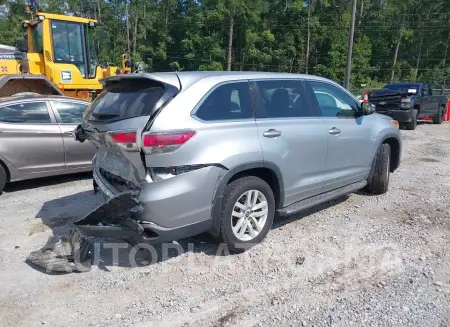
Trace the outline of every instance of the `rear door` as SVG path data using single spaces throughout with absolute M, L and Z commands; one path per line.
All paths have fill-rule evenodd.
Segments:
M 326 184 L 325 191 L 329 191 L 356 182 L 360 181 L 367 177 L 372 163 L 373 141 L 371 134 L 373 124 L 372 120 L 377 118 L 373 115 L 365 116 L 356 115 L 360 106 L 359 102 L 344 91 L 338 87 L 327 82 L 321 81 L 308 81 L 307 84 L 314 98 L 315 104 L 319 109 L 326 128 L 328 143 L 325 168 L 323 172 L 323 176 Z
M 82 143 L 75 141 L 73 133 L 78 124 L 82 122 L 83 115 L 89 103 L 81 101 L 59 100 L 52 100 L 50 103 L 60 128 L 62 134 L 65 154 L 65 165 L 67 169 L 88 168 L 92 166 L 92 160 L 96 150 L 95 146 L 89 142 L 84 142 Z
M 65 169 L 64 158 L 64 150 L 61 132 L 55 118 L 49 108 L 48 102 L 44 100 L 37 101 L 17 101 L 0 107 L 0 154 L 24 174 L 30 174 L 60 170 Z
M 153 79 L 149 78 L 128 75 L 109 78 L 106 83 L 105 91 L 93 102 L 82 124 L 84 129 L 90 140 L 98 149 L 94 162 L 94 171 L 101 175 L 114 185 L 117 180 L 116 186 L 119 190 L 123 187 L 138 187 L 141 182 L 145 180 L 146 174 L 146 169 L 141 153 L 142 144 L 141 135 L 151 121 L 151 118 L 162 105 L 167 102 L 178 92 L 179 82 L 175 74 L 167 77 L 173 84 L 160 82 L 157 78 Z
M 279 167 L 283 180 L 285 195 L 284 207 L 306 198 L 313 196 L 322 192 L 324 179 L 323 174 L 327 149 L 327 136 L 325 127 L 317 112 L 313 110 L 305 93 L 302 80 L 289 79 L 285 80 L 271 79 L 253 81 L 253 92 L 256 109 L 256 119 L 259 140 L 262 147 L 264 162 Z

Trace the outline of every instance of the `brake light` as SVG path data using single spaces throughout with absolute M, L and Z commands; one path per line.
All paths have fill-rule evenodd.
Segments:
M 117 133 L 111 134 L 111 136 L 114 142 L 118 144 L 131 143 L 136 143 L 136 132 L 126 132 L 124 133 Z
M 116 144 L 126 151 L 137 151 L 140 149 L 139 148 L 136 141 L 137 141 L 137 135 L 136 131 L 132 131 L 134 132 L 119 132 L 111 133 L 109 134 L 111 138 L 112 143 Z
M 171 152 L 175 150 L 192 138 L 196 133 L 195 131 L 173 131 L 175 132 L 157 133 L 151 133 L 143 135 L 143 140 L 144 152 L 148 154 L 157 153 L 164 153 Z

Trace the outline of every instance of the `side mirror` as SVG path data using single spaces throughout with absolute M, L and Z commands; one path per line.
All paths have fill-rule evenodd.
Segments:
M 16 41 L 16 48 L 21 52 L 27 53 L 29 49 L 28 48 L 28 41 L 24 39 Z
M 376 110 L 375 109 L 375 105 L 372 104 L 367 102 L 362 102 L 361 105 L 361 110 L 363 115 L 369 115 L 373 114 Z

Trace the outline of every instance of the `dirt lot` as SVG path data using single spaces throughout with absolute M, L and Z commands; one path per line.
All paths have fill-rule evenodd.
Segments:
M 416 131 L 403 131 L 404 147 L 401 168 L 392 176 L 390 190 L 387 195 L 375 197 L 357 193 L 288 219 L 278 219 L 265 242 L 243 254 L 233 256 L 215 255 L 223 251 L 206 235 L 180 241 L 184 253 L 173 248 L 165 259 L 158 248 L 157 263 L 146 264 L 153 259 L 139 252 L 136 259 L 141 267 L 129 268 L 130 248 L 120 249 L 118 263 L 114 263 L 113 249 L 105 242 L 101 247 L 101 257 L 88 273 L 50 274 L 34 269 L 25 263 L 26 256 L 43 245 L 50 235 L 65 233 L 64 220 L 81 216 L 102 201 L 93 194 L 89 176 L 66 177 L 12 184 L 0 198 L 0 326 L 9 326 L 339 326 L 450 326 L 450 123 L 439 126 L 421 124 Z

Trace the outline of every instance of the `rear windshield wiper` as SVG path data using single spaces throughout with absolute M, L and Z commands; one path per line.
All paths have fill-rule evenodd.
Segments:
M 92 113 L 92 116 L 96 118 L 103 119 L 110 119 L 119 117 L 121 115 L 116 114 L 112 114 L 98 113 Z

